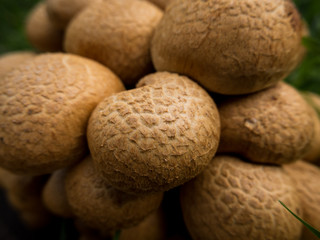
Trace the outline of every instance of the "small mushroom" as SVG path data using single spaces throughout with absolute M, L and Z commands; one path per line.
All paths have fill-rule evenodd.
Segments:
M 311 144 L 314 138 L 316 129 L 318 122 L 315 111 L 311 108 L 297 91 L 287 84 L 281 82 L 275 86 L 253 94 L 227 98 L 226 100 L 222 101 L 218 107 L 221 120 L 221 140 L 219 144 L 218 152 L 229 153 L 236 153 L 254 162 L 277 164 L 282 164 L 292 162 L 301 158 L 308 153 L 311 148 Z
M 186 77 L 163 72 L 148 75 L 139 81 L 138 88 L 120 93 L 104 99 L 97 107 L 92 114 L 89 121 L 87 134 L 89 147 L 95 165 L 101 176 L 114 187 L 122 191 L 131 193 L 164 191 L 175 187 L 188 181 L 206 168 L 217 150 L 220 133 L 220 124 L 218 112 L 215 104 L 209 95 L 197 84 Z
M 66 167 L 82 159 L 87 154 L 86 129 L 89 116 L 99 101 L 113 93 L 125 90 L 119 78 L 108 69 L 100 64 L 85 58 L 69 54 L 42 54 L 19 66 L 6 75 L 0 88 L 0 166 L 16 173 L 35 175 L 50 173 L 58 169 Z
M 283 79 L 299 64 L 305 53 L 305 49 L 301 43 L 301 39 L 306 33 L 306 27 L 302 22 L 299 13 L 291 0 L 243 0 L 239 1 L 221 0 L 176 0 L 169 4 L 162 19 L 156 28 L 153 37 L 151 46 L 152 60 L 157 71 L 165 71 L 174 72 L 185 75 L 197 81 L 208 90 L 223 94 L 242 94 L 251 93 L 271 86 Z
M 64 34 L 62 30 L 58 29 L 49 19 L 46 9 L 46 4 L 40 1 L 29 14 L 26 21 L 26 34 L 28 39 L 33 46 L 37 49 L 44 52 L 58 52 L 62 51 L 63 42 L 63 38 Z
M 127 86 L 134 86 L 138 79 L 153 71 L 150 53 L 151 38 L 155 27 L 162 17 L 162 11 L 152 4 L 146 1 L 126 0 L 110 0 L 92 4 L 74 18 L 67 28 L 64 46 L 67 52 L 87 57 L 95 60 L 105 65 L 117 74 Z
M 206 170 L 194 179 L 182 186 L 180 198 L 183 215 L 187 227 L 193 239 L 210 240 L 224 240 L 229 239 L 246 240 L 250 239 L 261 240 L 299 240 L 302 230 L 302 224 L 293 217 L 278 201 L 279 199 L 283 202 L 293 211 L 298 214 L 302 214 L 302 206 L 293 181 L 289 175 L 279 166 L 267 166 L 248 163 L 234 157 L 228 156 L 218 156 L 213 159 L 210 165 Z
M 67 199 L 75 216 L 89 227 L 106 231 L 112 231 L 133 226 L 137 224 L 154 211 L 159 208 L 164 193 L 158 193 L 138 196 L 125 193 L 118 191 L 112 187 L 102 179 L 94 168 L 91 157 L 88 157 L 69 171 L 66 177 L 66 187 Z

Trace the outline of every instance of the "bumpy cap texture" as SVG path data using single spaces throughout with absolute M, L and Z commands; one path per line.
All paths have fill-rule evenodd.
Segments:
M 45 206 L 49 211 L 56 215 L 61 217 L 68 218 L 73 217 L 73 214 L 70 206 L 68 202 L 65 189 L 65 185 L 66 169 L 60 169 L 62 170 L 55 171 L 50 177 L 48 181 L 44 187 L 42 194 L 42 199 Z
M 73 19 L 67 29 L 65 40 L 65 48 L 67 52 L 73 53 L 96 60 L 107 66 L 119 76 L 126 85 L 134 85 L 139 79 L 153 70 L 150 53 L 151 38 L 155 27 L 162 17 L 162 11 L 152 4 L 146 1 L 122 0 L 111 0 L 90 5 L 86 9 Z
M 284 208 L 280 204 L 278 200 L 282 201 L 293 211 L 299 214 L 302 214 L 300 201 L 291 178 L 285 173 L 281 167 L 258 165 L 244 162 L 237 158 L 226 156 L 217 156 L 213 160 L 209 167 L 201 174 L 194 179 L 183 186 L 181 190 L 180 200 L 185 222 L 188 229 L 193 239 L 210 240 L 220 240 L 233 239 L 246 240 L 250 239 L 261 240 L 299 240 L 302 228 L 302 224 L 298 221 Z
M 31 44 L 37 49 L 44 52 L 55 52 L 62 51 L 64 33 L 54 25 L 49 19 L 46 9 L 46 3 L 41 2 L 35 6 L 35 7 L 30 13 L 26 21 L 26 35 Z
M 164 72 L 148 75 L 138 83 L 139 88 L 117 94 L 103 100 L 97 107 L 90 118 L 88 126 L 88 142 L 95 164 L 102 175 L 113 186 L 123 191 L 135 193 L 136 192 L 161 191 L 175 187 L 191 179 L 201 172 L 210 162 L 216 151 L 219 140 L 220 132 L 219 116 L 215 104 L 208 94 L 195 83 L 186 77 Z
M 0 56 L 0 83 L 2 82 L 1 78 L 8 72 L 19 65 L 20 64 L 34 57 L 35 55 L 35 53 L 28 51 L 22 51 L 20 52 L 11 52 Z
M 285 171 L 291 176 L 293 180 L 298 191 L 298 196 L 300 197 L 302 204 L 303 215 L 301 217 L 307 222 L 318 229 L 319 229 L 320 225 L 320 190 L 319 186 L 320 180 L 320 168 L 309 163 L 301 161 L 297 161 L 297 162 L 284 166 Z M 301 239 L 316 240 L 318 238 L 306 228 L 304 228 Z
M 90 227 L 106 231 L 109 230 L 116 230 L 135 225 L 141 221 L 160 206 L 163 197 L 162 193 L 137 196 L 124 193 L 116 190 L 100 178 L 92 163 L 92 159 L 88 157 L 69 172 L 66 178 L 66 191 L 68 200 L 75 215 L 82 221 Z
M 301 60 L 305 51 L 301 43 L 302 37 L 306 32 L 297 10 L 291 0 L 261 0 L 257 1 L 247 0 L 236 1 L 224 0 L 177 0 L 168 5 L 162 19 L 156 28 L 152 42 L 151 50 L 153 63 L 158 71 L 165 71 L 174 72 L 186 75 L 196 80 L 206 88 L 212 91 L 223 94 L 243 94 L 257 91 L 272 85 L 281 80 L 291 72 Z
M 0 87 L 0 165 L 14 172 L 37 175 L 50 172 L 67 166 L 83 158 L 87 150 L 86 139 L 85 135 L 87 122 L 92 111 L 99 101 L 113 93 L 118 92 L 124 89 L 120 80 L 107 68 L 91 60 L 68 54 L 43 54 L 31 60 L 8 73 Z
M 219 110 L 221 121 L 221 140 L 219 146 L 218 152 L 226 152 L 239 154 L 252 161 L 266 163 L 279 164 L 288 163 L 301 158 L 310 150 L 314 137 L 317 120 L 315 111 L 310 107 L 296 90 L 287 84 L 280 83 L 275 86 L 253 94 L 230 98 L 219 105 Z

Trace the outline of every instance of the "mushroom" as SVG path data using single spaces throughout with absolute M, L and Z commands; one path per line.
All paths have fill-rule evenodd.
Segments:
M 293 217 L 286 209 L 282 207 L 278 200 L 284 202 L 290 209 L 298 214 L 302 213 L 302 206 L 293 182 L 289 175 L 279 166 L 268 166 L 253 164 L 245 162 L 238 158 L 229 156 L 218 156 L 214 158 L 209 167 L 194 179 L 182 186 L 180 198 L 182 211 L 186 225 L 193 239 L 209 240 L 221 240 L 230 239 L 245 240 L 249 239 L 262 240 L 270 239 L 275 240 L 296 240 L 300 239 L 302 228 L 302 224 Z
M 164 10 L 166 7 L 172 0 L 149 0 L 149 2 L 153 3 L 159 7 L 160 8 Z
M 149 73 L 153 70 L 150 53 L 151 38 L 155 27 L 162 17 L 162 11 L 152 4 L 146 1 L 120 0 L 111 0 L 98 3 L 92 4 L 76 16 L 69 25 L 66 32 L 65 42 L 64 44 L 66 51 L 72 53 L 93 59 L 105 65 L 117 74 L 127 86 L 132 86 L 136 83 L 138 79 Z
M 218 107 L 221 120 L 221 140 L 219 144 L 218 152 L 227 153 L 236 153 L 254 162 L 276 164 L 282 164 L 291 162 L 299 159 L 308 153 L 311 148 L 311 144 L 314 138 L 315 130 L 318 123 L 315 112 L 305 101 L 297 91 L 286 83 L 281 82 L 275 86 L 253 94 L 228 98 L 220 103 Z
M 46 4 L 40 1 L 29 14 L 26 21 L 26 34 L 28 39 L 33 46 L 37 49 L 44 52 L 58 52 L 62 51 L 63 41 L 63 37 L 64 33 L 59 29 L 55 26 L 53 24 L 49 19 L 46 9 Z
M 163 72 L 149 75 L 140 80 L 137 89 L 127 91 L 105 98 L 96 108 L 90 118 L 87 133 L 88 143 L 94 163 L 101 176 L 115 188 L 125 192 L 134 193 L 165 191 L 180 185 L 194 177 L 207 167 L 217 149 L 220 133 L 220 124 L 218 112 L 215 104 L 208 94 L 198 85 L 186 77 Z
M 297 162 L 290 164 L 284 166 L 285 171 L 291 176 L 297 189 L 298 193 L 302 203 L 302 207 L 303 213 L 300 217 L 307 222 L 316 228 L 320 228 L 320 191 L 319 187 L 320 177 L 320 168 L 309 163 L 301 161 L 297 161 Z M 305 239 L 308 240 L 314 240 L 318 239 L 310 230 L 304 227 L 302 233 L 301 240 Z
M 30 51 L 20 51 L 16 52 L 11 52 L 4 54 L 0 56 L 0 79 L 8 72 L 15 68 L 16 67 L 20 64 L 28 60 L 33 58 L 35 55 L 35 53 Z M 0 81 L 1 83 L 1 79 Z
M 42 54 L 23 64 L 22 64 L 6 75 L 0 88 L 0 165 L 12 172 L 33 175 L 39 175 L 52 172 L 58 169 L 71 165 L 85 156 L 87 152 L 86 132 L 87 122 L 92 111 L 99 101 L 113 93 L 125 90 L 118 77 L 105 67 L 91 60 L 68 54 Z
M 103 1 L 101 0 L 46 0 L 46 4 L 47 6 L 46 8 L 49 18 L 56 27 L 61 29 L 65 29 L 74 16 L 77 14 L 87 6 L 93 3 Z
M 178 0 L 172 2 L 167 8 L 161 21 L 156 28 L 153 37 L 151 46 L 152 60 L 157 71 L 165 71 L 174 72 L 185 75 L 197 81 L 207 89 L 211 91 L 223 94 L 242 94 L 251 93 L 268 87 L 283 79 L 298 65 L 305 54 L 305 50 L 301 43 L 301 39 L 306 33 L 306 29 L 294 4 L 291 0 L 277 0 L 273 1 L 265 0 L 254 1 L 250 0 L 235 1 L 225 0 Z
M 89 156 L 83 161 L 71 169 L 66 176 L 66 192 L 68 201 L 75 216 L 89 227 L 106 231 L 112 231 L 136 225 L 160 206 L 163 197 L 163 193 L 158 193 L 138 196 L 125 193 L 118 191 L 112 187 L 100 177 L 98 173 L 94 168 L 91 157 Z
M 44 187 L 42 194 L 42 199 L 45 206 L 49 211 L 58 216 L 65 218 L 69 218 L 73 217 L 73 214 L 70 206 L 67 199 L 65 188 L 65 179 L 67 170 L 66 169 L 62 169 L 53 173 Z

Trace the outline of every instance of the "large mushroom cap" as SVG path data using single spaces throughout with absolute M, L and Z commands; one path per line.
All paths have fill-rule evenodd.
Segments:
M 151 47 L 153 64 L 158 71 L 166 71 L 179 73 L 190 77 L 196 80 L 208 90 L 223 94 L 243 94 L 257 91 L 272 85 L 286 77 L 300 62 L 305 51 L 301 43 L 302 36 L 306 33 L 298 12 L 291 0 L 261 0 L 257 1 L 251 0 L 232 1 L 228 0 L 177 0 L 169 4 L 160 23 L 156 28 Z
M 83 158 L 87 151 L 86 134 L 87 122 L 92 111 L 99 101 L 113 93 L 124 89 L 120 79 L 108 69 L 94 61 L 70 54 L 42 54 L 19 66 L 5 76 L 4 80 L 0 87 L 0 166 L 17 173 L 37 175 L 52 172 L 57 169 L 65 167 Z
M 220 124 L 218 112 L 215 104 L 208 94 L 197 84 L 186 77 L 164 72 L 147 75 L 138 83 L 139 88 L 113 95 L 103 100 L 94 111 L 90 118 L 87 131 L 89 148 L 98 171 L 114 187 L 126 192 L 154 192 L 167 190 L 182 184 L 199 174 L 210 162 L 217 149 L 220 133 Z

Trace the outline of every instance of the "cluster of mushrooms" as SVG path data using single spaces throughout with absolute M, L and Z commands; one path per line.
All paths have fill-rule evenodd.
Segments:
M 26 34 L 31 43 L 42 53 L 18 52 L 1 55 L 0 62 L 0 185 L 6 192 L 8 200 L 30 227 L 40 227 L 48 223 L 52 214 L 60 217 L 73 219 L 79 232 L 79 239 L 109 239 L 120 232 L 120 240 L 138 240 L 191 239 L 195 240 L 262 239 L 282 240 L 315 239 L 312 234 L 284 208 L 280 205 L 279 200 L 286 204 L 290 209 L 315 227 L 320 227 L 320 160 L 320 123 L 317 113 L 320 108 L 318 95 L 299 92 L 283 81 L 303 59 L 306 51 L 300 41 L 309 31 L 291 0 L 166 0 L 46 0 L 34 7 L 26 22 Z

